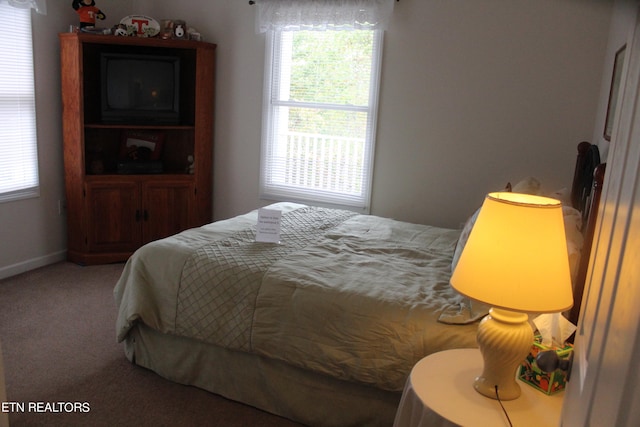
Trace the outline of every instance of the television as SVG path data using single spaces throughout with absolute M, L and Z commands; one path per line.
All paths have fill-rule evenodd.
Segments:
M 180 60 L 177 56 L 113 53 L 101 53 L 101 120 L 106 123 L 178 124 L 180 120 L 180 105 L 179 101 L 180 87 Z

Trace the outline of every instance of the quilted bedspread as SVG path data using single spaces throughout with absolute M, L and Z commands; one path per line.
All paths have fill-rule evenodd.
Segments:
M 325 231 L 354 216 L 353 212 L 308 207 L 295 210 L 282 216 L 281 244 L 255 242 L 255 229 L 249 228 L 238 232 L 228 238 L 212 242 L 199 248 L 187 260 L 184 267 L 178 295 L 176 318 L 176 333 L 236 350 L 251 351 L 250 339 L 255 306 L 262 283 L 262 278 L 273 264 L 291 254 L 304 248 L 320 238 Z
M 464 299 L 448 285 L 452 257 L 459 231 L 406 223 L 378 217 L 285 203 L 272 206 L 283 211 L 282 244 L 256 243 L 255 235 L 256 212 L 184 232 L 142 247 L 128 261 L 114 292 L 118 307 L 117 336 L 121 342 L 135 323 L 140 322 L 163 333 L 185 336 L 227 348 L 254 353 L 337 378 L 370 385 L 387 390 L 401 391 L 412 366 L 426 354 L 450 348 L 474 347 L 477 324 L 450 326 L 437 321 L 443 311 L 460 305 Z

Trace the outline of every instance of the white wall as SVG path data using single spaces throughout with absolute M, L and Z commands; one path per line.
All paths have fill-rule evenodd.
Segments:
M 373 213 L 455 227 L 480 204 L 486 192 L 503 188 L 507 181 L 514 183 L 527 175 L 538 177 L 548 190 L 570 185 L 577 143 L 591 137 L 602 67 L 602 57 L 609 22 L 610 4 L 601 1 L 509 0 L 475 1 L 406 1 L 400 0 L 387 38 L 373 198 Z
M 599 145 L 602 161 L 606 161 L 609 149 L 610 142 L 605 139 L 604 135 L 605 123 L 607 115 L 608 101 L 609 100 L 615 55 L 621 48 L 627 44 L 629 31 L 634 26 L 638 4 L 637 0 L 615 0 L 615 6 L 613 10 L 607 48 L 605 55 L 601 85 L 600 90 L 600 99 L 598 103 L 598 110 L 592 140 L 595 143 Z M 628 57 L 628 50 L 626 54 Z
M 372 205 L 372 213 L 412 221 L 456 227 L 478 206 L 486 192 L 530 175 L 538 176 L 551 190 L 569 185 L 577 142 L 591 139 L 596 112 L 612 5 L 607 1 L 447 0 L 402 0 L 396 4 L 391 29 L 386 33 Z M 228 217 L 259 205 L 258 183 L 264 36 L 254 34 L 254 8 L 245 1 L 201 1 L 182 4 L 178 11 L 171 0 L 141 0 L 140 7 L 161 18 L 181 18 L 199 29 L 208 40 L 218 43 L 218 92 L 216 102 L 216 141 L 214 213 L 216 218 Z
M 530 175 L 538 176 L 550 190 L 570 184 L 577 142 L 591 139 L 598 106 L 612 5 L 604 0 L 400 0 L 395 6 L 393 20 L 385 38 L 372 208 L 372 214 L 457 228 L 480 203 L 486 192 Z M 254 34 L 254 8 L 245 0 L 198 0 L 177 4 L 172 0 L 113 0 L 97 3 L 108 16 L 108 26 L 131 12 L 162 18 L 183 19 L 200 30 L 207 41 L 218 43 L 214 180 L 214 218 L 226 218 L 269 202 L 259 200 L 258 187 L 264 52 L 264 35 Z M 57 202 L 63 195 L 57 32 L 66 30 L 76 19 L 69 3 L 48 1 L 49 16 L 35 18 L 39 123 L 42 193 L 41 199 L 0 206 L 0 241 L 12 243 L 0 246 L 0 275 L 26 263 L 32 265 L 34 259 L 61 254 L 66 244 L 64 218 L 57 213 Z

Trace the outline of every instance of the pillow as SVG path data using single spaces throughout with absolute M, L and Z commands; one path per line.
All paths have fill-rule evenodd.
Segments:
M 555 191 L 549 194 L 548 197 L 550 197 L 561 201 L 563 205 L 564 206 L 568 206 L 568 207 L 572 206 L 571 200 L 570 193 L 566 187 L 563 188 Z
M 582 229 L 582 217 L 580 212 L 574 208 L 567 206 L 563 206 L 563 214 L 567 247 L 569 259 L 569 264 L 572 283 L 575 282 L 580 261 L 581 253 L 584 243 L 584 237 L 581 231 Z
M 568 241 L 575 242 L 579 249 L 581 249 L 583 245 L 584 238 L 582 232 L 582 216 L 580 212 L 576 209 L 569 206 L 563 205 L 562 209 L 565 228 L 565 233 Z
M 454 253 L 451 266 L 451 271 L 453 271 L 458 261 L 464 247 L 467 241 L 474 224 L 477 218 L 480 208 L 478 208 L 471 217 L 467 219 L 455 247 Z M 512 186 L 511 182 L 507 182 L 504 188 L 499 191 L 506 192 L 512 192 Z
M 519 182 L 512 188 L 512 192 L 517 193 L 527 194 L 534 195 L 540 195 L 541 184 L 539 180 L 533 177 L 528 177 L 523 179 Z
M 454 253 L 451 265 L 451 271 L 453 272 L 456 266 L 474 225 L 480 210 L 479 207 L 470 218 L 466 222 L 463 228 L 455 247 Z
M 472 323 L 482 318 L 488 313 L 490 306 L 471 299 L 464 296 L 462 302 L 458 305 L 451 306 L 445 309 L 439 317 L 438 321 L 447 324 L 467 324 Z M 451 265 L 451 271 L 453 272 L 457 264 L 481 209 L 479 207 L 467 220 L 457 241 Z
M 584 241 L 582 233 L 582 217 L 579 211 L 571 207 L 569 192 L 565 187 L 551 193 L 545 196 L 559 200 L 562 204 L 563 215 L 571 278 L 573 283 L 575 280 L 580 260 L 580 256 Z M 539 180 L 533 177 L 527 177 L 516 184 L 513 188 L 513 192 L 535 195 L 541 195 L 541 184 Z

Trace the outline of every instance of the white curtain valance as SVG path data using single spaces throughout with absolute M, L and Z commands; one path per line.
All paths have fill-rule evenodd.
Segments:
M 254 0 L 257 6 L 256 25 L 256 32 L 261 33 L 271 30 L 286 30 L 290 31 L 303 30 L 332 30 L 355 29 L 386 29 L 392 13 L 395 0 Z
M 0 3 L 6 3 L 10 6 L 23 9 L 33 8 L 37 13 L 47 15 L 46 0 L 0 0 Z

